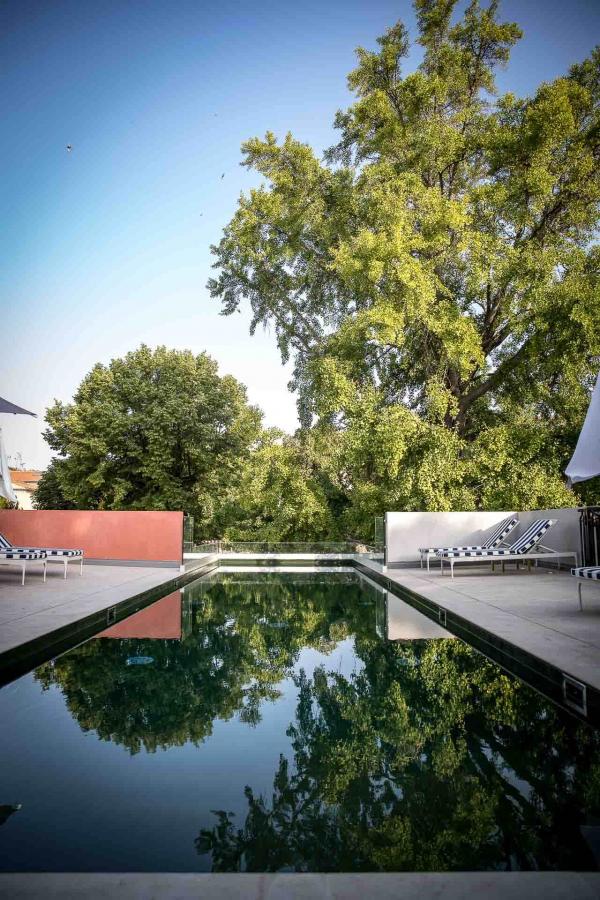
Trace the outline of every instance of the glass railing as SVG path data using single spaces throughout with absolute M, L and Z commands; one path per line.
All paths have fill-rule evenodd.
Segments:
M 212 554 L 220 552 L 219 543 L 218 541 L 193 543 L 188 546 L 190 547 L 184 546 L 184 553 L 191 552 L 195 554 L 201 553 Z
M 383 558 L 383 547 L 365 544 L 357 541 L 287 542 L 257 541 L 252 542 L 244 541 L 232 541 L 222 540 L 210 542 L 195 543 L 191 549 L 193 553 L 246 554 L 254 555 L 263 554 L 340 554 L 363 555 L 373 558 Z
M 183 549 L 184 553 L 193 551 L 194 545 L 194 517 L 190 516 L 184 515 L 183 526 Z

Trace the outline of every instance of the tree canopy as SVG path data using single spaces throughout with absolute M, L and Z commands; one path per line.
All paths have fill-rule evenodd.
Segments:
M 321 466 L 313 460 L 301 441 L 272 429 L 265 433 L 248 459 L 241 477 L 218 512 L 216 522 L 219 533 L 225 539 L 253 541 L 317 541 L 336 538 L 338 529 L 329 483 L 323 475 Z
M 321 158 L 289 133 L 281 142 L 271 133 L 243 144 L 244 165 L 264 178 L 263 184 L 243 196 L 214 253 L 218 272 L 208 285 L 227 315 L 250 302 L 253 332 L 259 325 L 272 325 L 283 360 L 292 359 L 301 421 L 339 449 L 326 468 L 332 484 L 347 494 L 346 522 L 361 531 L 383 509 L 520 508 L 574 504 L 561 475 L 580 427 L 600 355 L 600 249 L 595 241 L 600 201 L 600 49 L 551 83 L 542 83 L 532 97 L 497 96 L 494 75 L 522 34 L 516 24 L 500 21 L 496 0 L 484 9 L 474 0 L 457 21 L 454 0 L 415 0 L 422 61 L 412 73 L 402 70 L 410 46 L 407 28 L 399 22 L 378 39 L 377 51 L 358 49 L 358 65 L 348 78 L 357 102 L 335 117 L 340 141 Z
M 54 509 L 57 499 L 76 508 L 99 509 L 182 509 L 195 516 L 197 530 L 201 535 L 227 487 L 235 481 L 261 429 L 261 412 L 247 403 L 245 388 L 231 376 L 219 376 L 216 362 L 207 355 L 143 346 L 120 359 L 113 359 L 108 366 L 97 364 L 81 383 L 70 405 L 57 401 L 47 410 L 45 439 L 60 456 L 43 477 L 37 492 L 37 506 L 44 506 L 45 497 Z

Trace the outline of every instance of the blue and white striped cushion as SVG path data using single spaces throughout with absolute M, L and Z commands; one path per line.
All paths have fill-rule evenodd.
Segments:
M 437 555 L 441 558 L 482 557 L 491 557 L 511 555 L 523 555 L 535 547 L 552 525 L 552 521 L 548 519 L 543 520 L 538 520 L 528 527 L 521 537 L 519 537 L 509 548 L 495 548 L 471 550 L 457 550 L 451 549 L 438 551 Z
M 437 556 L 441 558 L 479 557 L 499 557 L 505 555 L 510 555 L 512 552 L 510 548 L 490 548 L 480 547 L 471 549 L 455 548 L 446 548 L 437 552 Z
M 526 530 L 510 547 L 510 552 L 517 554 L 526 553 L 533 548 L 550 528 L 552 524 L 551 520 L 547 519 L 541 519 L 536 521 L 526 529 Z
M 69 549 L 47 548 L 43 548 L 45 552 L 48 557 L 82 557 L 84 551 L 80 549 Z M 42 548 L 12 548 L 27 552 L 37 550 Z
M 481 545 L 450 547 L 419 548 L 419 553 L 434 553 L 439 555 L 442 553 L 453 553 L 482 551 L 489 548 L 493 548 L 500 544 L 509 533 L 515 528 L 518 523 L 518 517 L 514 516 L 509 516 L 500 523 L 485 542 Z
M 571 568 L 571 575 L 578 577 L 596 580 L 600 580 L 600 566 L 586 566 L 582 567 Z
M 48 557 L 82 557 L 84 552 L 82 549 L 45 548 L 25 547 L 16 547 L 10 543 L 6 537 L 0 533 L 0 550 L 10 550 L 21 553 L 25 553 L 41 551 Z
M 424 553 L 422 552 L 435 553 L 448 552 L 469 551 L 484 550 L 486 545 L 475 545 L 473 546 L 456 547 L 438 548 L 428 548 L 426 549 L 420 548 L 419 552 Z
M 518 523 L 518 517 L 514 516 L 509 516 L 500 523 L 495 530 L 485 542 L 483 546 L 485 547 L 492 548 L 500 544 L 511 531 L 515 528 Z
M 0 551 L 0 559 L 7 559 L 34 560 L 39 559 L 41 560 L 46 558 L 46 553 L 42 550 L 21 550 L 12 548 L 14 549 Z
M 83 556 L 83 549 L 57 549 L 51 548 L 46 550 L 47 556 L 78 557 Z

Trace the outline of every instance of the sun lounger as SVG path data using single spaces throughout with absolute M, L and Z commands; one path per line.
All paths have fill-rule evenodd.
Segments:
M 578 594 L 580 611 L 583 609 L 582 602 L 582 585 L 585 580 L 590 580 L 600 582 L 600 566 L 584 566 L 580 567 L 571 568 L 571 575 L 572 575 L 579 579 L 578 586 Z
M 67 579 L 67 568 L 69 561 L 78 560 L 80 564 L 80 575 L 83 575 L 83 567 L 84 551 L 80 549 L 46 548 L 24 547 L 15 547 L 5 536 L 0 533 L 0 551 L 19 553 L 27 553 L 44 552 L 46 556 L 46 561 L 62 563 L 64 567 L 64 578 Z
M 449 560 L 452 578 L 454 575 L 454 564 L 488 560 L 492 563 L 492 571 L 496 562 L 501 562 L 504 571 L 504 563 L 508 561 L 527 562 L 530 569 L 532 561 L 556 559 L 567 558 L 573 558 L 577 566 L 577 553 L 573 551 L 556 551 L 541 544 L 542 538 L 558 520 L 540 519 L 531 524 L 521 536 L 508 547 L 478 550 L 448 550 L 440 551 L 437 555 L 441 563 L 441 572 L 443 576 L 444 560 Z
M 518 516 L 509 516 L 499 523 L 482 545 L 458 547 L 419 548 L 421 564 L 421 568 L 423 568 L 423 562 L 425 558 L 428 573 L 430 569 L 430 558 L 437 555 L 442 552 L 477 551 L 490 549 L 501 546 L 510 532 L 515 528 L 518 523 Z
M 43 580 L 46 581 L 46 569 L 47 559 L 45 551 L 41 550 L 30 550 L 13 549 L 9 550 L 0 550 L 0 565 L 20 565 L 22 572 L 22 585 L 24 585 L 26 568 L 28 564 L 41 564 L 43 567 Z

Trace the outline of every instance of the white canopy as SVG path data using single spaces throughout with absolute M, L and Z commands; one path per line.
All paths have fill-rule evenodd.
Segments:
M 596 383 L 586 418 L 583 425 L 574 454 L 565 471 L 568 478 L 571 483 L 581 482 L 600 475 L 600 373 Z
M 12 487 L 12 483 L 2 436 L 2 432 L 0 428 L 0 495 L 12 503 L 17 503 L 17 497 Z M 0 413 L 6 413 L 16 415 L 27 415 L 35 417 L 36 414 L 8 401 L 4 398 L 0 397 Z
M 0 428 L 0 495 L 13 503 L 17 503 L 17 497 L 13 489 L 2 435 L 2 431 Z

